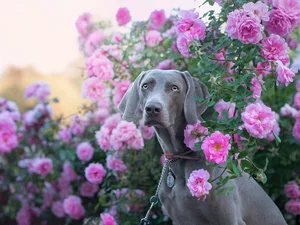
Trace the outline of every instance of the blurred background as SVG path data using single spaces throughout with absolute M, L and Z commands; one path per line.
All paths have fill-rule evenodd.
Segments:
M 154 0 L 148 1 L 126 0 L 28 0 L 0 0 L 0 26 L 1 30 L 0 41 L 0 96 L 16 102 L 22 112 L 35 103 L 30 101 L 25 101 L 23 96 L 25 87 L 37 80 L 43 80 L 49 83 L 52 89 L 52 97 L 59 97 L 60 103 L 54 105 L 54 112 L 57 114 L 62 114 L 68 115 L 77 111 L 82 102 L 80 87 L 81 86 L 84 61 L 80 53 L 77 40 L 77 32 L 75 26 L 76 19 L 84 12 L 90 12 L 93 16 L 93 20 L 110 20 L 112 24 L 112 29 L 121 29 L 116 26 L 115 16 L 117 11 L 120 7 L 127 7 L 130 11 L 133 21 L 140 20 L 146 20 L 154 9 L 164 9 L 167 14 L 174 8 L 188 9 L 192 8 L 196 8 L 204 1 L 187 0 L 183 1 L 179 0 Z M 125 32 L 127 28 L 123 28 Z

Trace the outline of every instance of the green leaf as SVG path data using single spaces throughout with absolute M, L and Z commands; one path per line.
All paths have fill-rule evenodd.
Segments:
M 244 171 L 246 168 L 251 169 L 253 168 L 253 165 L 251 164 L 252 163 L 247 160 L 242 160 L 241 162 L 241 166 Z
M 246 150 L 241 152 L 240 152 L 238 156 L 238 159 L 242 159 L 245 158 L 248 154 L 249 153 L 248 150 Z
M 277 147 L 281 142 L 281 140 L 279 136 L 273 132 L 273 134 Z

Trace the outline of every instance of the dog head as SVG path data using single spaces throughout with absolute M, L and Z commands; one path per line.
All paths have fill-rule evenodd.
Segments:
M 206 103 L 197 104 L 196 97 L 206 99 L 209 95 L 207 88 L 204 84 L 191 76 L 188 71 L 182 72 L 175 70 L 149 70 L 151 71 L 142 72 L 128 89 L 120 103 L 118 108 L 123 114 L 123 118 L 128 121 L 132 121 L 136 119 L 138 115 L 140 105 L 142 108 L 144 123 L 146 126 L 167 127 L 172 126 L 175 122 L 177 118 L 184 116 L 188 124 L 195 124 L 200 115 L 207 109 Z

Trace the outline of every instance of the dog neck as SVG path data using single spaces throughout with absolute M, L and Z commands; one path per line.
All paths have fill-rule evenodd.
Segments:
M 175 123 L 171 126 L 167 128 L 155 127 L 155 131 L 159 142 L 161 146 L 164 153 L 168 153 L 179 154 L 189 150 L 184 143 L 184 130 L 187 124 L 184 118 L 177 118 Z

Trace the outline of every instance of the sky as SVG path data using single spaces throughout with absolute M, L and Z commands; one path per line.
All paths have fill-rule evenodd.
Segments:
M 165 9 L 166 13 L 173 8 L 189 9 L 198 7 L 204 0 L 152 0 L 148 1 L 138 0 L 0 0 L 0 27 L 1 31 L 0 38 L 0 75 L 8 65 L 23 66 L 33 66 L 43 73 L 58 73 L 63 72 L 70 63 L 80 57 L 77 40 L 77 32 L 74 24 L 79 15 L 85 12 L 89 12 L 98 20 L 102 19 L 115 21 L 115 15 L 119 7 L 127 7 L 130 11 L 133 20 L 146 20 L 154 9 Z M 203 7 L 203 13 L 208 10 L 208 7 Z

